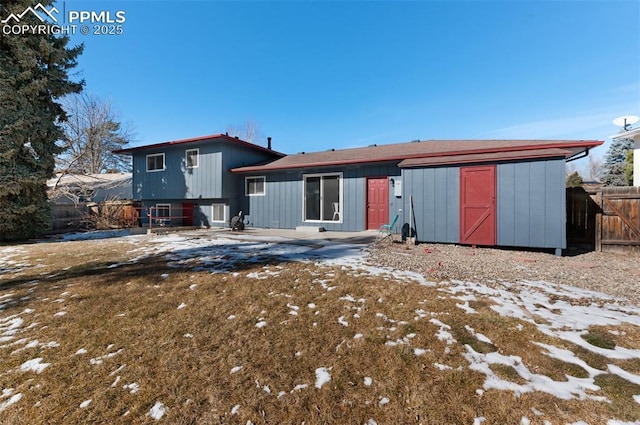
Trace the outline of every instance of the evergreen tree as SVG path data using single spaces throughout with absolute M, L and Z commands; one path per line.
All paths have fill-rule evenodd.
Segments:
M 56 142 L 63 136 L 59 123 L 67 117 L 57 100 L 70 93 L 81 92 L 84 81 L 77 83 L 70 80 L 68 72 L 77 65 L 76 58 L 82 51 L 83 45 L 67 49 L 68 37 L 44 34 L 5 34 L 0 37 L 0 240 L 8 241 L 25 239 L 38 235 L 49 227 L 50 219 L 46 182 L 53 175 L 55 154 L 59 152 Z M 0 16 L 7 17 L 12 13 L 19 14 L 34 3 L 30 0 L 20 0 L 0 5 Z M 27 13 L 21 19 L 21 24 L 43 25 L 33 14 Z M 52 0 L 43 0 L 39 3 L 47 7 L 52 4 Z
M 627 151 L 633 149 L 633 141 L 630 139 L 614 139 L 605 157 L 605 161 L 603 168 L 602 182 L 607 186 L 625 186 L 629 185 L 627 178 L 626 179 L 624 170 Z
M 583 183 L 583 179 L 577 171 L 576 171 L 571 174 L 569 174 L 566 178 L 566 187 L 581 187 Z
M 624 166 L 624 176 L 627 181 L 627 185 L 633 185 L 634 160 L 634 151 L 635 150 L 631 149 L 627 151 Z

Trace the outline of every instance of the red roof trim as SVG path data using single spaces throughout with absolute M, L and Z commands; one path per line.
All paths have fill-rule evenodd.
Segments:
M 204 141 L 212 139 L 224 139 L 252 149 L 254 149 L 270 153 L 282 157 L 286 156 L 285 154 L 251 143 L 245 141 L 235 137 L 230 136 L 226 134 L 214 134 L 212 135 L 202 136 L 191 138 L 170 141 L 147 145 L 115 150 L 114 153 L 131 153 L 136 151 L 154 149 L 170 146 L 189 143 Z
M 503 147 L 452 151 L 448 151 L 433 153 L 427 153 L 408 155 L 398 155 L 375 158 L 368 158 L 349 160 L 344 160 L 309 163 L 295 164 L 279 166 L 269 166 L 269 164 L 261 166 L 250 166 L 231 169 L 231 172 L 275 171 L 287 169 L 293 169 L 342 165 L 359 164 L 379 162 L 401 161 L 406 159 L 419 158 L 441 157 L 448 156 L 495 153 L 515 152 L 520 151 L 549 149 L 578 148 L 587 149 L 601 145 L 603 141 L 581 141 L 580 145 L 575 142 L 566 142 L 538 145 L 534 144 L 509 147 Z

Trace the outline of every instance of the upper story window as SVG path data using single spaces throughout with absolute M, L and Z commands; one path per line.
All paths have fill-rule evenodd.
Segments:
M 245 181 L 245 194 L 248 196 L 265 196 L 265 181 L 266 179 L 263 175 L 258 177 L 247 177 Z
M 186 150 L 186 167 L 189 168 L 195 168 L 199 167 L 199 149 L 195 148 L 197 149 L 190 149 Z
M 149 172 L 156 171 L 160 171 L 165 169 L 165 157 L 163 152 L 158 154 L 151 154 L 146 156 L 146 171 Z

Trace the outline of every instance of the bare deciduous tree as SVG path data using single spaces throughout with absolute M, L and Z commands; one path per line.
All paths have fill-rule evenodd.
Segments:
M 63 123 L 64 135 L 61 145 L 63 152 L 57 159 L 59 169 L 63 175 L 70 172 L 78 174 L 96 174 L 117 171 L 128 171 L 130 167 L 127 157 L 114 154 L 113 151 L 122 147 L 132 140 L 132 132 L 121 125 L 118 114 L 110 102 L 93 95 L 83 93 L 65 98 L 63 105 L 68 116 L 68 121 Z
M 231 125 L 227 126 L 226 132 L 231 136 L 238 137 L 243 140 L 250 143 L 259 144 L 264 138 L 264 136 L 258 125 L 254 120 L 248 120 L 244 123 L 239 125 Z
M 602 160 L 590 154 L 589 159 L 589 179 L 593 181 L 599 181 L 603 171 Z

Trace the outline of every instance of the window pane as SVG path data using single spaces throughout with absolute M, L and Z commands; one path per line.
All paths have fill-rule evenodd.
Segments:
M 212 217 L 213 221 L 224 221 L 225 219 L 224 209 L 225 205 L 223 204 L 213 204 L 213 206 Z
M 156 208 L 156 217 L 160 218 L 163 217 L 167 218 L 170 217 L 170 206 L 166 205 L 158 205 Z
M 305 220 L 320 220 L 320 177 L 309 177 L 305 179 Z
M 264 192 L 264 179 L 260 178 L 258 179 L 256 179 L 255 182 L 254 194 L 263 194 Z
M 186 154 L 186 157 L 187 167 L 190 168 L 198 167 L 198 150 L 188 150 Z
M 322 219 L 326 221 L 334 220 L 338 221 L 338 215 L 334 213 L 334 209 L 339 210 L 340 192 L 339 176 L 324 176 L 323 178 L 322 209 L 323 214 Z
M 164 156 L 162 155 L 151 155 L 147 156 L 147 170 L 149 171 L 160 170 L 164 169 L 164 163 L 163 165 Z
M 246 178 L 246 195 L 264 195 L 265 191 L 265 177 L 259 177 L 257 178 Z

